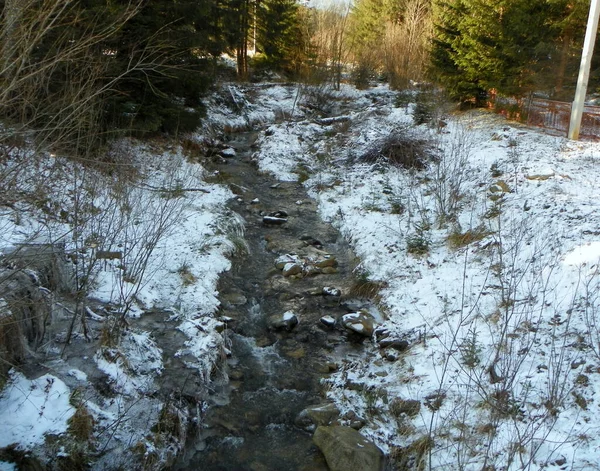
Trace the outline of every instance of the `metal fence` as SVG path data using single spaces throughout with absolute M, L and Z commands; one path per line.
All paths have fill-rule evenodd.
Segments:
M 530 125 L 546 129 L 558 134 L 566 136 L 569 128 L 571 109 L 571 103 L 550 100 L 539 98 L 534 98 L 517 104 L 516 100 L 496 99 L 493 104 L 494 108 L 509 118 L 518 119 Z M 589 139 L 600 140 L 600 106 L 592 106 L 586 105 L 584 108 L 580 130 L 580 136 Z

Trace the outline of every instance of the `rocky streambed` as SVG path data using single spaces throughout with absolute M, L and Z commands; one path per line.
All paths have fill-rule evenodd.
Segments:
M 198 433 L 188 441 L 188 446 L 175 468 L 182 470 L 315 470 L 338 469 L 379 469 L 384 465 L 381 451 L 358 434 L 363 419 L 350 412 L 342 416 L 334 405 L 327 402 L 321 381 L 347 361 L 365 354 L 381 315 L 371 300 L 353 296 L 355 285 L 353 271 L 356 261 L 347 244 L 336 230 L 319 218 L 315 201 L 308 197 L 300 182 L 281 182 L 258 172 L 252 160 L 257 133 L 236 133 L 228 143 L 231 147 L 211 170 L 237 194 L 230 207 L 246 221 L 245 239 L 237 241 L 239 254 L 232 269 L 222 277 L 219 288 L 222 306 L 220 316 L 225 325 L 230 352 L 225 371 L 228 380 L 217 382 L 199 422 Z

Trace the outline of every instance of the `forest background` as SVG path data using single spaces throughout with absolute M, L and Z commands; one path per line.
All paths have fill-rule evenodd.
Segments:
M 353 5 L 330 3 L 317 7 L 286 0 L 2 0 L 0 75 L 3 87 L 0 96 L 0 115 L 5 123 L 15 123 L 23 129 L 35 129 L 38 142 L 85 155 L 97 152 L 108 139 L 125 135 L 175 134 L 195 130 L 203 117 L 202 98 L 216 82 L 233 79 L 257 81 L 275 76 L 310 84 L 332 84 L 337 88 L 344 77 L 359 87 L 365 87 L 375 78 L 401 90 L 422 82 L 443 87 L 450 99 L 462 103 L 485 103 L 490 94 L 516 98 L 518 103 L 534 94 L 565 101 L 572 101 L 589 3 L 584 0 L 506 0 L 491 2 L 484 0 L 357 0 Z M 600 85 L 598 53 L 593 62 L 589 91 L 594 91 Z M 236 60 L 236 77 L 231 77 L 231 69 L 220 68 L 218 60 L 225 53 Z M 1 138 L 15 139 L 15 127 Z

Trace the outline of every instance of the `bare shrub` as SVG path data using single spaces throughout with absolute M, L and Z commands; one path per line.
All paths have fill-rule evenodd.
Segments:
M 412 134 L 406 129 L 399 129 L 391 133 L 386 137 L 373 145 L 369 150 L 359 157 L 361 161 L 371 163 L 384 162 L 394 166 L 412 170 L 422 170 L 426 168 L 428 164 L 432 159 L 433 147 L 429 141 L 418 137 Z
M 435 209 L 439 227 L 443 227 L 447 223 L 455 220 L 465 196 L 465 189 L 469 173 L 469 168 L 468 164 L 473 144 L 472 138 L 464 127 L 449 144 L 434 162 L 433 167 L 432 177 L 428 182 L 428 190 L 433 197 L 435 204 Z

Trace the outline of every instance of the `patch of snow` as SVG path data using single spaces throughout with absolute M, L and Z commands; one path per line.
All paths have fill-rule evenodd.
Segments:
M 77 369 L 70 369 L 67 374 L 73 377 L 77 380 L 83 382 L 87 381 L 87 374 Z
M 48 374 L 42 376 L 34 380 L 27 379 L 23 374 L 16 372 L 11 372 L 8 382 L 0 394 L 0 439 L 0 448 L 15 444 L 22 449 L 28 449 L 43 443 L 47 434 L 61 434 L 67 431 L 68 421 L 76 410 L 69 404 L 70 390 L 60 379 Z

